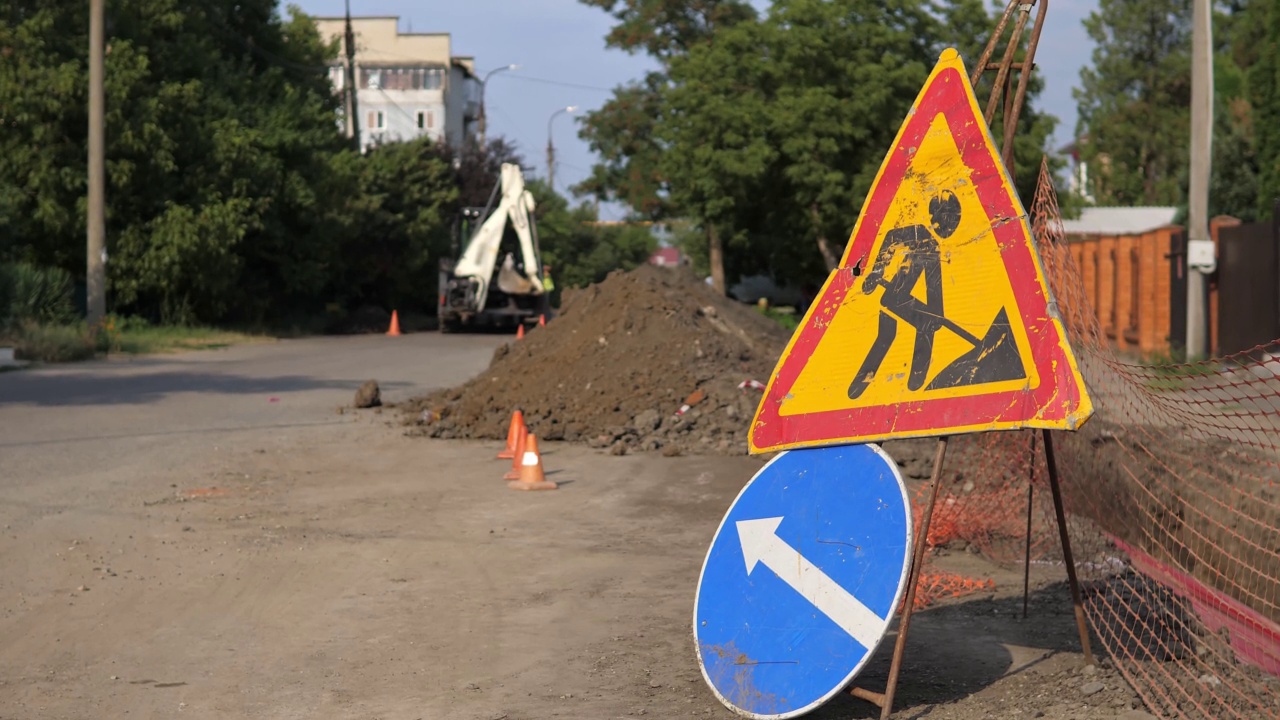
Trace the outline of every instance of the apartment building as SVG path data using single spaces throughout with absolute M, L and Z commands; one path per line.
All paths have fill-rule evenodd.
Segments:
M 357 123 L 362 151 L 381 143 L 410 140 L 425 135 L 459 148 L 474 132 L 479 109 L 480 83 L 475 73 L 473 58 L 452 55 L 450 34 L 401 32 L 399 18 L 394 16 L 352 17 L 355 40 L 355 73 L 357 88 Z M 336 93 L 345 90 L 345 19 L 341 17 L 316 17 L 315 21 L 322 38 L 338 40 L 339 53 L 329 71 Z

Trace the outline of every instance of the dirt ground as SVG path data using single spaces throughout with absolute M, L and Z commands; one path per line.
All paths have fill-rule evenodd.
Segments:
M 576 444 L 548 443 L 544 460 L 560 491 L 522 494 L 506 489 L 494 442 L 408 439 L 389 413 L 348 412 L 338 424 L 220 433 L 176 443 L 163 438 L 100 473 L 100 482 L 15 487 L 0 507 L 0 718 L 200 717 L 504 719 L 729 716 L 698 675 L 689 626 L 698 571 L 712 534 L 732 499 L 761 463 L 749 457 L 663 457 L 656 453 L 614 456 Z M 1030 620 L 1019 619 L 1021 576 L 961 551 L 937 558 L 938 567 L 996 579 L 997 591 L 922 611 L 912 629 L 897 718 L 1143 718 L 1134 696 L 1108 668 L 1083 669 L 1060 568 L 1035 568 Z M 872 718 L 872 706 L 842 697 L 812 716 L 819 718 Z M 884 650 L 859 681 L 874 690 L 883 687 L 888 654 Z M 40 461 L 55 473 L 72 460 L 52 452 Z
M 746 454 L 746 432 L 761 396 L 760 389 L 738 386 L 745 381 L 766 382 L 790 335 L 778 324 L 750 307 L 715 294 L 687 269 L 643 266 L 630 272 L 613 272 L 602 282 L 567 292 L 562 310 L 546 327 L 532 329 L 525 339 L 498 348 L 489 367 L 465 384 L 410 400 L 401 407 L 413 432 L 428 437 L 505 439 L 512 410 L 519 407 L 539 439 L 581 441 L 619 453 L 662 450 L 665 454 Z

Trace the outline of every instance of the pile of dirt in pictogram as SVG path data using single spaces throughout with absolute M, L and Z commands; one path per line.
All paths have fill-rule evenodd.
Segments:
M 622 454 L 630 450 L 694 453 L 745 454 L 748 428 L 762 392 L 743 381 L 766 382 L 790 334 L 754 308 L 717 295 L 688 270 L 644 266 L 628 273 L 615 272 L 598 284 L 565 294 L 562 311 L 553 321 L 496 350 L 488 370 L 466 384 L 404 403 L 411 434 L 445 438 L 505 438 L 512 410 L 521 409 L 530 428 L 540 439 L 582 441 Z

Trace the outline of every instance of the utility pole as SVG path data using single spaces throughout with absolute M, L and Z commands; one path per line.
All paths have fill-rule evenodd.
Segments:
M 105 274 L 104 141 L 104 50 L 105 0 L 90 0 L 88 169 L 87 228 L 87 265 L 86 286 L 87 294 L 86 313 L 90 332 L 95 334 L 106 313 L 105 290 L 106 279 Z
M 577 110 L 577 106 L 571 105 L 556 111 L 551 115 L 548 122 L 547 163 L 547 175 L 549 188 L 554 192 L 555 188 L 554 177 L 554 171 L 555 167 L 554 158 L 554 148 L 552 136 L 552 124 L 555 118 L 562 114 L 571 113 Z
M 350 2 L 347 0 L 345 7 L 345 26 L 344 41 L 346 61 L 345 76 L 344 110 L 346 117 L 346 137 L 352 141 L 354 149 L 359 152 L 361 148 L 359 137 L 357 113 L 357 91 L 355 61 L 355 37 L 352 24 L 350 10 Z
M 1189 239 L 1186 256 L 1187 290 L 1186 352 L 1188 361 L 1206 356 L 1206 340 L 1205 273 L 1215 270 L 1216 262 L 1208 225 L 1208 205 L 1212 158 L 1213 103 L 1214 97 L 1211 22 L 1212 0 L 1194 0 L 1193 8 L 1191 129 L 1188 234 Z

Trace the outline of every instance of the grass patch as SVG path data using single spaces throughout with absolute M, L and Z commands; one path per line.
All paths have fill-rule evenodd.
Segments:
M 85 325 L 44 325 L 33 323 L 25 323 L 13 333 L 12 340 L 16 359 L 44 362 L 66 362 L 90 359 L 94 357 L 96 349 L 89 339 Z
M 769 307 L 757 308 L 763 314 L 776 322 L 788 331 L 794 332 L 798 326 L 801 319 L 795 311 L 795 308 L 787 307 Z
M 104 350 L 109 353 L 142 354 L 168 353 L 195 350 L 219 349 L 238 344 L 267 341 L 268 337 L 206 327 L 192 326 L 154 326 L 143 321 L 131 318 L 127 319 L 109 318 L 104 325 Z
M 1214 376 L 1221 370 L 1219 362 L 1212 359 L 1197 359 L 1190 362 L 1185 361 L 1180 351 L 1166 354 L 1152 354 L 1142 364 L 1148 367 L 1152 374 L 1147 377 L 1144 384 L 1149 389 L 1159 391 L 1184 390 L 1191 387 L 1190 379 Z
M 90 340 L 87 323 L 56 324 L 24 323 L 8 332 L 8 341 L 14 346 L 16 359 L 40 362 L 67 362 L 91 359 L 99 354 L 155 354 L 197 350 L 219 349 L 238 344 L 269 341 L 274 338 L 206 327 L 176 326 L 153 326 L 143 320 L 110 316 L 103 322 L 95 340 Z

